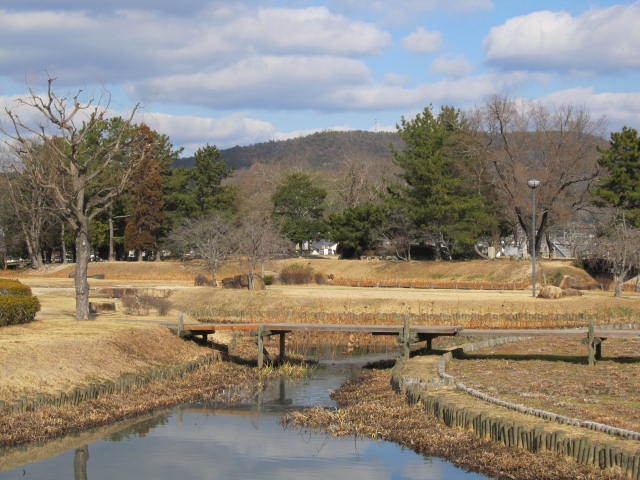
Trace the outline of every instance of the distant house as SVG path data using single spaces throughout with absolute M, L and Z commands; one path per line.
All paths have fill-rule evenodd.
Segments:
M 302 250 L 312 255 L 321 256 L 336 255 L 338 246 L 337 242 L 332 241 L 324 239 L 320 239 L 312 242 L 303 242 L 302 246 Z

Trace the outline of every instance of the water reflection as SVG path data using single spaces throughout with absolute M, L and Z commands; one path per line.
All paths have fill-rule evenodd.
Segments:
M 89 458 L 89 453 L 88 446 L 83 446 L 83 447 L 75 449 L 74 464 L 74 480 L 87 480 L 87 462 Z
M 333 438 L 324 434 L 285 429 L 279 424 L 279 415 L 286 411 L 311 405 L 334 406 L 329 394 L 347 379 L 360 373 L 360 364 L 346 361 L 336 362 L 329 368 L 319 368 L 312 378 L 298 381 L 282 378 L 268 382 L 255 400 L 239 407 L 201 403 L 181 407 L 90 438 L 100 438 L 85 445 L 76 442 L 70 450 L 52 449 L 47 459 L 45 445 L 32 455 L 34 463 L 12 468 L 16 463 L 0 456 L 0 468 L 10 468 L 0 472 L 0 480 L 17 479 L 59 480 L 66 479 L 98 480 L 120 478 L 165 480 L 172 479 L 286 479 L 309 480 L 333 478 L 364 479 L 478 479 L 483 477 L 462 471 L 441 460 L 425 458 L 394 444 L 354 438 Z M 69 447 L 75 442 L 70 437 Z
M 136 479 L 256 479 L 285 479 L 294 478 L 300 480 L 339 478 L 380 480 L 385 479 L 476 479 L 482 477 L 464 472 L 436 459 L 427 459 L 393 444 L 362 439 L 328 437 L 328 435 L 282 429 L 276 415 L 265 415 L 253 410 L 221 413 L 217 410 L 194 405 L 174 412 L 142 436 L 132 430 L 117 439 L 104 439 L 46 460 L 10 471 L 0 472 L 0 479 L 31 479 L 54 480 L 72 478 L 77 480 Z

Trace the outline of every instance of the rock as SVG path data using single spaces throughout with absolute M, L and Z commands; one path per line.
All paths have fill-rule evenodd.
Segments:
M 563 297 L 563 290 L 558 287 L 550 285 L 543 286 L 538 295 L 538 298 L 553 299 L 557 299 Z

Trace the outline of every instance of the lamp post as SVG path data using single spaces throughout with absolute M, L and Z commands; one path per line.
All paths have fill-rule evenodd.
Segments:
M 529 187 L 532 191 L 532 217 L 531 238 L 532 280 L 532 295 L 535 299 L 536 295 L 536 247 L 535 243 L 536 233 L 536 190 L 540 184 L 539 180 L 532 179 L 527 182 Z

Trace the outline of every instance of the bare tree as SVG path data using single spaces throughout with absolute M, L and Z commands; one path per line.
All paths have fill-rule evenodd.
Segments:
M 138 106 L 133 108 L 128 119 L 121 122 L 106 135 L 100 134 L 108 113 L 108 101 L 104 104 L 91 98 L 85 99 L 81 90 L 71 97 L 57 95 L 53 89 L 54 78 L 49 78 L 47 92 L 41 96 L 30 89 L 28 95 L 18 100 L 18 106 L 36 114 L 40 120 L 38 123 L 23 121 L 16 110 L 6 109 L 6 113 L 13 128 L 11 132 L 6 132 L 9 138 L 8 144 L 20 158 L 36 184 L 46 189 L 51 202 L 73 228 L 75 235 L 76 265 L 75 281 L 76 301 L 76 319 L 89 319 L 89 289 L 87 273 L 91 249 L 89 237 L 89 227 L 94 218 L 110 206 L 113 201 L 125 188 L 133 172 L 138 168 L 150 146 L 145 146 L 137 155 L 119 156 L 125 136 Z M 50 153 L 46 164 L 39 163 L 37 155 L 42 145 Z
M 188 220 L 172 233 L 170 237 L 170 243 L 184 252 L 192 252 L 206 262 L 208 269 L 211 274 L 213 286 L 217 285 L 216 275 L 221 262 L 225 260 L 237 250 L 237 244 L 234 225 L 219 214 L 215 213 L 202 218 L 194 220 Z
M 537 193 L 538 219 L 535 229 L 535 243 L 538 250 L 548 227 L 553 223 L 566 219 L 588 201 L 589 187 L 599 174 L 597 145 L 603 132 L 604 121 L 593 121 L 586 110 L 572 106 L 550 108 L 537 103 L 521 103 L 505 97 L 495 96 L 487 103 L 483 110 L 469 117 L 478 121 L 469 123 L 480 128 L 472 148 L 479 154 L 479 145 L 483 143 L 483 158 L 489 168 L 505 211 L 531 237 L 531 202 L 526 180 L 535 178 L 541 182 Z
M 602 270 L 609 272 L 613 278 L 614 286 L 614 296 L 621 296 L 624 283 L 629 280 L 632 273 L 637 274 L 640 267 L 640 229 L 633 226 L 626 217 L 624 211 L 615 209 L 604 209 L 597 212 L 593 235 L 581 246 L 578 253 L 580 258 L 599 265 Z
M 277 227 L 268 213 L 259 210 L 255 210 L 246 214 L 237 233 L 237 241 L 239 248 L 239 252 L 242 256 L 243 261 L 246 262 L 250 290 L 254 289 L 254 282 L 259 266 L 263 266 L 265 262 L 277 255 L 286 253 L 291 251 L 291 243 L 280 235 Z
M 40 145 L 31 144 L 34 153 L 32 161 L 25 161 L 19 157 L 6 157 L 2 180 L 3 190 L 7 192 L 9 203 L 14 212 L 25 243 L 32 267 L 38 269 L 42 267 L 41 242 L 43 232 L 51 217 L 48 192 L 43 186 L 36 181 L 34 174 L 34 168 L 43 168 L 47 158 L 47 150 Z

